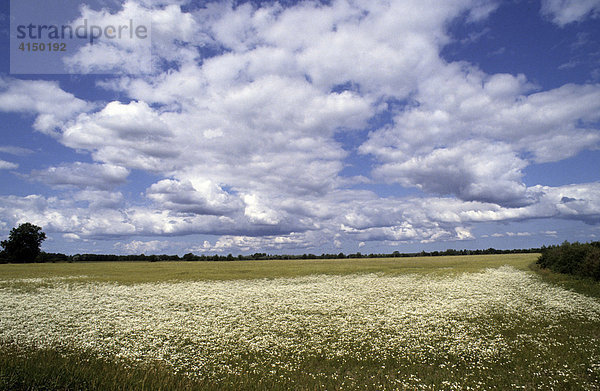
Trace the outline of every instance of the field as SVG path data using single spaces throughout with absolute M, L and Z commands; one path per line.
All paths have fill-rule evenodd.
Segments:
M 156 389 L 297 389 L 306 390 L 364 389 L 450 390 L 455 389 L 600 390 L 600 301 L 596 284 L 531 271 L 536 254 L 461 257 L 178 263 L 115 263 L 0 265 L 0 389 Z

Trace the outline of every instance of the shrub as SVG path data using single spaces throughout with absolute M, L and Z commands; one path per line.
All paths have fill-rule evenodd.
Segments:
M 578 242 L 572 243 L 565 241 L 559 246 L 542 247 L 542 253 L 537 262 L 540 267 L 549 269 L 555 272 L 593 278 L 600 281 L 600 242 L 584 243 L 583 244 Z
M 581 275 L 589 276 L 597 280 L 600 280 L 600 248 L 591 246 L 585 257 L 581 266 Z

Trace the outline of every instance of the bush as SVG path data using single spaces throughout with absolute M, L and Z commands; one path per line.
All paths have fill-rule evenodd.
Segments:
M 581 266 L 581 271 L 582 275 L 589 276 L 597 280 L 600 280 L 600 248 L 596 247 L 591 247 L 586 256 Z
M 572 243 L 565 241 L 559 246 L 542 247 L 542 254 L 536 263 L 541 267 L 549 269 L 555 272 L 576 275 L 584 277 L 591 277 L 600 281 L 600 242 L 584 243 L 583 244 L 578 242 Z

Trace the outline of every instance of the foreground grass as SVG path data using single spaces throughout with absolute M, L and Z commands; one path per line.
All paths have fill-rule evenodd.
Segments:
M 168 368 L 158 363 L 152 365 L 134 366 L 128 365 L 124 362 L 111 361 L 99 358 L 94 354 L 87 352 L 46 349 L 28 349 L 11 345 L 1 345 L 0 350 L 0 390 L 107 390 L 201 390 L 204 385 L 185 376 L 175 374 Z
M 541 347 L 538 340 L 525 343 L 520 351 L 495 362 L 490 362 L 477 357 L 465 357 L 449 354 L 442 358 L 433 354 L 427 358 L 410 356 L 380 360 L 335 358 L 316 355 L 303 357 L 300 370 L 292 371 L 265 364 L 270 361 L 261 354 L 250 354 L 238 357 L 238 361 L 230 364 L 239 366 L 239 373 L 190 378 L 159 363 L 142 365 L 136 365 L 126 361 L 111 361 L 99 358 L 93 354 L 79 351 L 64 352 L 48 349 L 25 349 L 8 346 L 0 346 L 0 390 L 7 390 L 180 390 L 418 390 L 466 390 L 596 390 L 600 389 L 600 370 L 597 362 L 577 349 L 564 348 L 582 336 L 589 337 L 589 325 L 565 324 L 565 329 L 553 334 L 552 345 Z M 503 338 L 515 338 L 516 334 L 538 332 L 526 328 L 498 329 Z M 598 331 L 591 329 L 598 340 Z
M 439 274 L 475 272 L 488 268 L 494 268 L 504 265 L 509 265 L 521 270 L 527 270 L 530 264 L 536 260 L 539 254 L 504 254 L 500 255 L 425 257 L 315 260 L 277 260 L 198 262 L 117 262 L 71 263 L 17 264 L 0 264 L 0 280 L 39 278 L 68 277 L 74 281 L 103 282 L 126 284 L 173 281 L 224 280 L 272 278 L 290 278 L 316 274 L 337 275 L 344 275 L 366 273 L 383 273 L 393 275 L 412 273 L 428 274 L 432 273 Z
M 5 320 L 0 315 L 0 333 L 4 322 L 22 325 L 22 333 L 8 332 L 12 339 L 0 345 L 0 390 L 278 390 L 297 389 L 308 390 L 455 389 L 600 390 L 600 312 L 597 301 L 556 287 L 595 292 L 589 282 L 543 273 L 540 278 L 529 269 L 536 255 L 517 255 L 398 259 L 279 261 L 220 263 L 156 263 L 21 265 L 0 269 L 0 297 L 3 301 Z M 29 322 L 40 322 L 36 327 L 10 318 L 17 311 L 33 311 Z M 68 318 L 60 318 L 69 297 L 80 302 Z M 67 341 L 62 347 L 45 347 L 48 340 Z M 83 349 L 80 342 L 90 338 L 97 342 Z M 57 279 L 42 283 L 36 280 L 49 275 Z M 200 360 L 200 364 L 186 364 L 185 357 Z M 30 270 L 11 267 L 35 266 Z M 56 328 L 67 333 L 63 338 Z

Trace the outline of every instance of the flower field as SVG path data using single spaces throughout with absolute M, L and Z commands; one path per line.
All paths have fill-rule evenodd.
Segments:
M 466 273 L 433 274 L 415 273 L 397 274 L 371 273 L 226 280 L 170 281 L 129 284 L 89 281 L 84 276 L 10 279 L 0 280 L 0 339 L 4 344 L 37 349 L 84 351 L 132 367 L 158 363 L 183 376 L 225 389 L 524 389 L 600 389 L 600 300 L 545 283 L 532 273 L 508 265 Z

